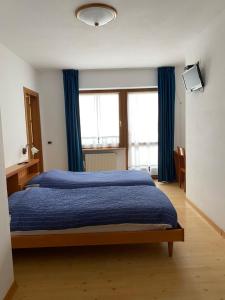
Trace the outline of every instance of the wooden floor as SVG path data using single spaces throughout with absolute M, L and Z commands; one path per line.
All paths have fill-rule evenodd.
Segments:
M 181 222 L 185 229 L 185 243 L 175 243 L 173 259 L 168 257 L 166 244 L 154 245 L 108 246 L 37 250 L 20 250 L 14 251 L 15 277 L 18 287 L 13 300 L 60 300 L 109 300 L 113 299 L 120 300 L 155 300 L 159 299 L 180 300 L 225 300 L 225 240 L 200 217 L 185 201 L 185 194 L 175 185 L 166 185 L 160 184 L 159 187 L 170 197 L 176 208 Z

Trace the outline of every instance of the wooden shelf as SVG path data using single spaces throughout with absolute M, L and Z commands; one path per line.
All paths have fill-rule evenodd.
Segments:
M 6 168 L 6 173 L 7 185 L 8 195 L 10 195 L 15 192 L 22 190 L 29 181 L 34 177 L 38 175 L 39 175 L 39 159 L 33 159 L 28 161 L 21 164 L 14 165 L 8 168 Z
M 18 164 L 11 166 L 7 168 L 6 169 L 6 178 L 8 178 L 16 174 L 21 171 L 30 167 L 34 165 L 39 164 L 39 159 L 33 159 L 28 161 L 27 161 L 20 164 Z

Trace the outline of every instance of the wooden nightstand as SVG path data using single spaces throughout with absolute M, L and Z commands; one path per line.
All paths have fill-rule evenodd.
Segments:
M 24 189 L 25 185 L 34 177 L 38 175 L 39 175 L 39 159 L 32 159 L 28 161 L 21 164 L 14 165 L 8 168 L 6 168 L 6 175 L 7 187 L 8 195 L 10 195 L 13 193 Z

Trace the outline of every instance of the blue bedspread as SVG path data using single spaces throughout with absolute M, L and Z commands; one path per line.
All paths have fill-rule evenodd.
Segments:
M 93 172 L 73 172 L 58 170 L 50 170 L 52 171 L 45 172 L 36 177 L 29 182 L 28 185 L 36 184 L 42 187 L 56 188 L 67 189 L 71 189 L 87 187 L 112 186 L 125 186 L 142 185 L 146 185 L 155 186 L 154 182 L 149 174 L 145 171 L 115 171 Z
M 161 192 L 158 188 L 149 186 L 125 186 L 121 187 L 103 187 L 75 189 L 66 189 L 32 188 L 12 194 L 9 199 L 9 207 L 11 218 L 11 231 L 49 230 L 75 228 L 87 226 L 128 223 L 151 224 L 168 224 L 173 227 L 177 227 L 177 216 L 176 211 L 167 196 Z

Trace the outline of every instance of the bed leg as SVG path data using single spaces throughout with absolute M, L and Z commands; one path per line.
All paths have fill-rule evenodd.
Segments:
M 169 257 L 172 257 L 173 253 L 173 242 L 168 242 L 168 251 Z

